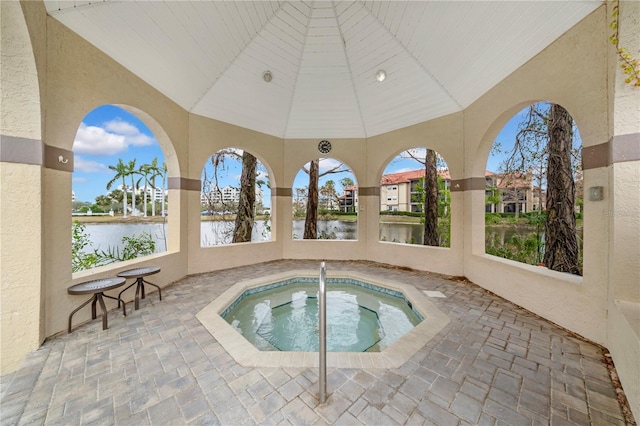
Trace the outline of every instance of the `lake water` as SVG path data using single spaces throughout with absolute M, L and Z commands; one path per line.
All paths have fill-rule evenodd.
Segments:
M 110 224 L 86 224 L 86 231 L 92 242 L 92 249 L 106 250 L 110 247 L 122 248 L 122 236 L 139 235 L 142 231 L 148 232 L 156 243 L 156 253 L 166 251 L 167 224 L 157 223 L 120 224 L 112 223 Z M 423 225 L 418 223 L 414 224 L 402 223 L 380 223 L 380 240 L 389 242 L 408 243 L 418 243 L 422 242 Z M 208 246 L 230 244 L 234 222 L 215 222 L 201 222 L 201 246 Z M 357 223 L 344 221 L 318 221 L 318 234 L 330 237 L 334 239 L 352 240 L 357 239 Z M 528 229 L 505 227 L 487 227 L 487 235 L 500 241 L 506 241 L 514 234 L 527 235 L 533 232 Z M 269 222 L 257 221 L 254 227 L 253 234 L 253 241 L 267 241 L 271 239 L 271 233 L 269 229 Z M 293 239 L 301 239 L 304 231 L 304 220 L 296 220 L 293 224 Z

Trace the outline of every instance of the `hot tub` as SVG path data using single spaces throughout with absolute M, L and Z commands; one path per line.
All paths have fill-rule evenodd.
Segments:
M 363 274 L 342 271 L 327 276 L 327 306 L 328 346 L 327 365 L 331 367 L 358 368 L 397 368 L 407 361 L 448 323 L 449 319 L 419 290 L 401 283 L 387 281 Z M 318 271 L 298 270 L 237 283 L 200 311 L 196 316 L 228 353 L 242 366 L 285 367 L 314 367 L 318 365 L 317 343 L 318 338 L 313 326 L 316 313 L 314 306 L 318 285 Z M 342 335 L 332 347 L 331 340 L 331 328 Z M 287 320 L 275 321 L 280 315 Z M 292 320 L 294 329 L 290 329 Z

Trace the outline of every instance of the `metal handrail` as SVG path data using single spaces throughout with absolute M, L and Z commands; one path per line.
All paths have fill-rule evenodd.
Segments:
M 319 399 L 320 403 L 324 403 L 326 400 L 326 337 L 326 273 L 325 262 L 322 262 L 320 267 L 319 290 L 318 304 L 319 318 Z

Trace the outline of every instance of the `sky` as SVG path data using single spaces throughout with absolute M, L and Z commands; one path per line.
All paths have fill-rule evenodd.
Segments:
M 106 184 L 115 176 L 114 172 L 109 169 L 109 165 L 116 165 L 121 158 L 125 163 L 136 158 L 136 165 L 148 164 L 157 156 L 159 166 L 164 162 L 164 155 L 153 134 L 136 116 L 120 108 L 110 105 L 106 105 L 95 109 L 85 116 L 79 127 L 73 144 L 74 160 L 74 170 L 72 180 L 72 189 L 75 193 L 78 201 L 94 202 L 97 196 L 107 194 Z M 117 182 L 111 189 L 115 189 L 122 182 Z
M 106 183 L 114 177 L 114 172 L 109 169 L 109 165 L 116 165 L 121 158 L 125 163 L 135 158 L 137 166 L 150 163 L 156 157 L 160 166 L 164 161 L 164 155 L 153 134 L 136 116 L 118 107 L 111 105 L 103 105 L 87 114 L 78 128 L 73 147 L 74 157 L 73 190 L 78 201 L 93 202 L 97 196 L 107 194 Z M 513 142 L 523 110 L 507 123 L 495 140 L 501 143 L 503 150 L 513 146 Z M 241 170 L 241 162 L 232 160 L 225 162 L 226 176 L 224 172 L 219 184 L 222 188 L 227 185 L 238 186 Z M 395 158 L 386 167 L 384 174 L 417 169 L 421 167 L 415 160 Z M 329 179 L 334 180 L 337 191 L 340 195 L 343 189 L 339 182 L 345 177 L 349 177 L 357 184 L 355 176 L 349 172 L 324 176 L 320 180 L 320 187 Z M 486 168 L 496 173 L 505 154 L 491 153 Z M 293 188 L 299 188 L 308 185 L 308 176 L 301 170 L 295 178 Z M 329 158 L 320 162 L 321 173 L 337 165 L 337 160 Z M 264 186 L 265 198 L 263 202 L 265 206 L 270 206 L 270 191 Z M 258 166 L 260 176 L 266 176 L 266 168 Z M 121 182 L 117 182 L 111 189 L 115 189 Z M 212 169 L 209 164 L 208 169 L 209 176 Z

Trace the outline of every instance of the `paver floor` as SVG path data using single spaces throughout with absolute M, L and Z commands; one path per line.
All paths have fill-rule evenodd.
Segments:
M 17 372 L 1 377 L 0 424 L 80 424 L 155 425 L 210 424 L 233 425 L 257 424 L 308 425 L 313 424 L 364 425 L 422 424 L 435 425 L 624 425 L 622 413 L 602 357 L 602 348 L 575 337 L 564 330 L 472 284 L 424 272 L 402 270 L 368 262 L 327 262 L 327 270 L 353 270 L 399 281 L 422 290 L 439 291 L 447 297 L 431 299 L 452 321 L 403 366 L 397 369 L 328 369 L 328 403 L 319 405 L 317 368 L 245 368 L 236 363 L 194 316 L 198 311 L 236 282 L 290 270 L 318 268 L 318 262 L 285 260 L 190 276 L 164 289 L 162 302 L 154 292 L 141 301 L 140 311 L 129 308 L 127 318 L 116 310 L 109 312 L 109 329 L 103 331 L 99 319 L 79 326 L 70 335 L 62 334 L 48 340 L 40 349 L 28 355 Z

